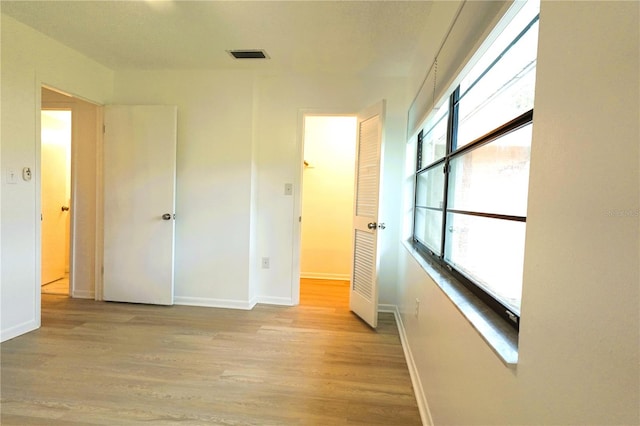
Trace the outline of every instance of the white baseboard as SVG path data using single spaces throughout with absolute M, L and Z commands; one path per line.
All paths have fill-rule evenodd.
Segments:
M 351 280 L 350 274 L 336 274 L 316 272 L 300 272 L 300 278 L 314 279 L 337 280 L 347 281 Z
M 35 320 L 30 320 L 4 330 L 6 329 L 1 330 L 0 335 L 0 343 L 14 338 L 29 332 L 37 329 L 39 326 Z
M 88 299 L 95 300 L 95 292 L 93 291 L 81 290 L 77 290 L 72 292 L 72 298 L 84 299 Z
M 179 305 L 206 307 L 248 310 L 252 310 L 257 303 L 274 305 L 289 306 L 293 306 L 291 298 L 273 297 L 265 296 L 259 297 L 255 297 L 248 301 L 223 299 L 188 297 L 176 296 L 174 299 L 174 304 Z
M 401 342 L 408 368 L 421 418 L 422 424 L 425 426 L 434 426 L 433 420 L 430 412 L 424 391 L 417 369 L 416 365 L 409 346 L 405 330 L 400 313 L 396 305 L 379 304 L 378 307 L 379 312 L 392 312 L 395 318 Z
M 255 305 L 255 301 L 234 300 L 226 299 L 203 298 L 195 297 L 188 297 L 176 296 L 174 299 L 174 304 L 179 305 L 195 306 L 204 307 L 223 308 L 247 310 L 251 310 Z
M 396 310 L 397 310 L 396 305 L 388 304 L 378 304 L 378 312 L 381 312 L 394 313 L 395 316 Z

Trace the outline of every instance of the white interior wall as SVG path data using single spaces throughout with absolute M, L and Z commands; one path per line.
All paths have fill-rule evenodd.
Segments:
M 522 310 L 518 366 L 512 370 L 505 366 L 405 249 L 401 247 L 399 259 L 399 304 L 409 346 L 435 424 L 510 424 L 639 424 L 639 377 L 639 216 L 638 172 L 639 168 L 639 6 L 637 2 L 542 2 L 541 13 Z M 413 314 L 414 298 L 421 299 L 420 317 L 416 319 Z
M 177 162 L 175 273 L 175 303 L 242 308 L 250 308 L 250 272 L 253 163 L 252 141 L 253 93 L 253 78 L 251 72 L 225 71 L 125 71 L 116 73 L 113 104 L 169 104 L 178 106 L 178 137 Z
M 250 239 L 249 256 L 249 299 L 253 304 L 257 299 L 259 284 L 257 241 L 258 241 L 258 229 L 257 225 L 258 221 L 258 152 L 256 126 L 252 123 L 251 152 L 251 173 L 250 212 L 249 241 Z M 252 118 L 257 115 L 258 104 L 254 95 L 252 98 Z M 255 92 L 255 78 L 254 80 L 254 94 Z
M 387 103 L 387 115 L 383 153 L 385 164 L 382 177 L 382 192 L 380 221 L 387 223 L 387 229 L 379 234 L 381 261 L 379 273 L 380 289 L 379 301 L 383 304 L 395 303 L 395 284 L 399 222 L 400 191 L 398 191 L 402 176 L 402 163 L 405 135 L 407 97 L 405 92 L 406 80 L 401 78 L 371 79 L 296 74 L 258 77 L 256 88 L 256 100 L 259 106 L 255 121 L 258 149 L 258 257 L 270 257 L 270 269 L 259 269 L 259 300 L 275 303 L 290 304 L 295 297 L 292 293 L 292 287 L 297 279 L 293 272 L 298 266 L 299 253 L 293 252 L 292 247 L 298 246 L 294 241 L 300 234 L 295 194 L 299 194 L 299 179 L 301 163 L 298 159 L 301 134 L 299 111 L 304 110 L 356 113 L 386 97 Z M 284 183 L 294 183 L 294 196 L 284 196 Z
M 388 188 L 397 188 L 403 170 L 396 163 L 403 157 L 406 100 L 404 79 L 383 79 L 367 82 L 357 79 L 293 75 L 289 76 L 255 76 L 250 73 L 218 71 L 126 71 L 116 73 L 113 103 L 161 103 L 178 105 L 178 141 L 176 248 L 176 303 L 247 308 L 256 302 L 283 304 L 295 304 L 293 266 L 299 255 L 292 248 L 300 225 L 295 210 L 295 196 L 284 196 L 284 183 L 294 183 L 294 194 L 299 194 L 298 173 L 299 111 L 305 109 L 355 112 L 384 97 L 388 98 L 387 143 L 383 149 L 391 165 L 384 170 L 383 183 Z M 393 189 L 380 209 L 388 224 L 382 239 L 381 303 L 393 303 L 395 299 L 394 283 L 396 256 L 393 242 L 399 228 L 394 202 L 399 204 L 399 192 Z M 270 269 L 259 268 L 261 257 L 270 257 Z
M 38 327 L 40 320 L 40 302 L 39 289 L 40 261 L 38 248 L 40 244 L 39 225 L 40 200 L 37 196 L 40 176 L 36 165 L 39 158 L 40 86 L 44 83 L 100 103 L 108 100 L 113 88 L 113 72 L 59 43 L 27 27 L 11 18 L 2 15 L 1 30 L 2 49 L 1 102 L 3 106 L 1 113 L 1 177 L 2 220 L 1 227 L 2 263 L 0 298 L 1 341 L 8 339 Z M 7 184 L 6 171 L 10 168 L 21 172 L 23 167 L 29 167 L 34 171 L 32 180 L 28 182 L 21 179 L 15 184 Z
M 284 198 L 283 189 L 284 182 L 294 182 L 294 193 L 299 192 L 297 151 L 299 110 L 307 108 L 355 112 L 383 98 L 388 98 L 387 143 L 383 148 L 385 158 L 401 158 L 404 135 L 406 100 L 404 79 L 393 78 L 373 80 L 327 76 L 280 76 L 254 77 L 250 72 L 194 71 L 112 72 L 10 18 L 3 16 L 3 81 L 2 103 L 13 107 L 3 109 L 3 168 L 33 166 L 36 153 L 36 116 L 40 82 L 100 103 L 154 103 L 177 104 L 179 109 L 178 198 L 176 256 L 176 301 L 180 303 L 247 308 L 257 301 L 290 304 L 294 302 L 292 271 L 298 255 L 292 249 L 294 231 L 299 225 L 294 210 L 294 197 Z M 36 188 L 33 182 L 11 186 L 3 185 L 3 244 L 14 248 L 10 253 L 3 250 L 3 301 L 11 300 L 11 306 L 3 310 L 3 340 L 38 326 L 39 302 L 34 284 L 39 263 L 36 248 Z M 391 191 L 380 209 L 388 224 L 382 238 L 381 303 L 392 303 L 395 299 L 394 281 L 396 261 L 393 241 L 399 227 L 393 206 L 396 191 Z M 384 170 L 383 185 L 396 188 L 402 169 L 392 165 Z M 272 267 L 268 270 L 257 269 L 262 256 L 272 257 Z
M 640 377 L 639 290 L 640 276 L 637 262 L 640 238 L 640 192 L 638 187 L 640 130 L 640 2 L 553 3 L 543 2 L 541 12 L 540 31 L 532 153 L 520 341 L 521 363 L 518 374 L 523 383 L 523 398 L 530 400 L 525 409 L 526 415 L 545 423 L 640 424 Z
M 308 278 L 350 280 L 352 257 L 352 240 L 356 130 L 357 120 L 355 116 L 326 116 L 306 115 L 304 126 L 304 158 L 308 165 L 304 167 L 302 189 L 302 237 L 300 254 L 301 258 L 301 277 Z

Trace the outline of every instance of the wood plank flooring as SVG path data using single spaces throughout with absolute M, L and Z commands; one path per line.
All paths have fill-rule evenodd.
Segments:
M 69 295 L 69 276 L 67 273 L 64 278 L 50 283 L 45 284 L 41 286 L 41 293 L 46 294 Z
M 373 331 L 348 310 L 348 284 L 303 279 L 300 307 L 258 305 L 251 311 L 175 306 L 170 307 L 98 302 L 42 294 L 42 328 L 4 343 L 1 347 L 1 425 L 8 425 L 286 425 L 420 425 L 420 418 L 394 319 L 391 314 L 380 314 L 379 330 Z

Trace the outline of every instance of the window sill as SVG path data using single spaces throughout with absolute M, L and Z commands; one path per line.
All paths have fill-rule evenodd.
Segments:
M 507 367 L 515 368 L 518 361 L 518 333 L 488 307 L 477 297 L 435 263 L 424 258 L 412 245 L 410 241 L 404 241 L 403 245 L 423 269 L 453 303 L 460 312 L 480 335 Z

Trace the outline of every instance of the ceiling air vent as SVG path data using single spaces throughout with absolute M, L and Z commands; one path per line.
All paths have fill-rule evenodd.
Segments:
M 236 59 L 268 59 L 269 57 L 264 50 L 260 49 L 247 49 L 243 50 L 228 50 L 227 52 Z

